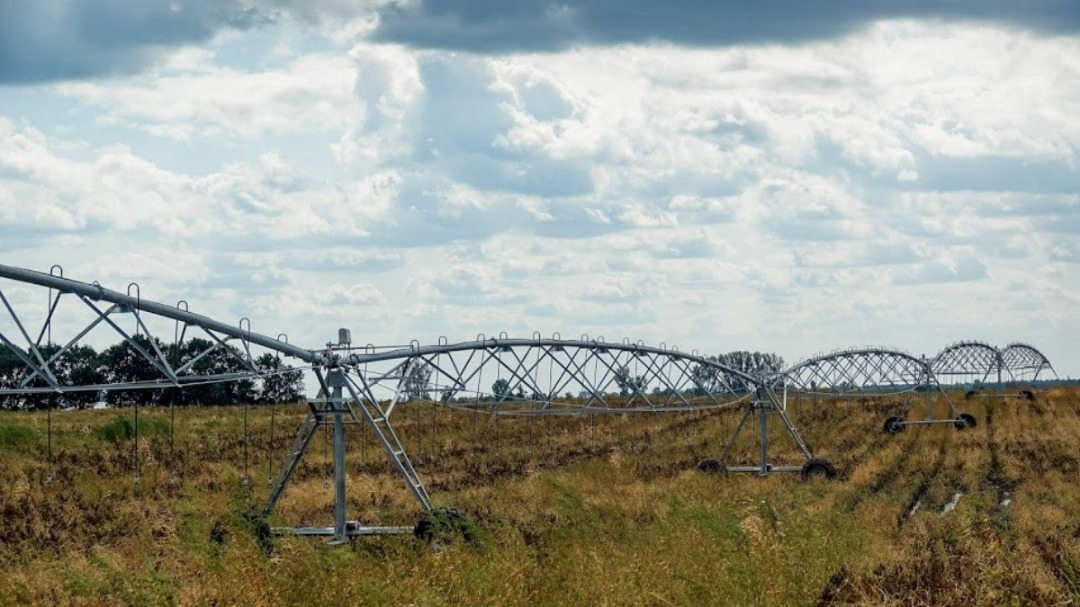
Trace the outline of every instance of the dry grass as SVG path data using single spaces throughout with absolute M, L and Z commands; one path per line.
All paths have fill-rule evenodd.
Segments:
M 962 432 L 947 426 L 913 427 L 895 437 L 881 433 L 882 421 L 903 399 L 790 403 L 792 415 L 817 454 L 831 459 L 842 474 L 835 482 L 802 482 L 794 475 L 708 477 L 693 470 L 698 459 L 717 456 L 738 419 L 737 411 L 585 418 L 499 418 L 409 403 L 395 412 L 395 425 L 439 504 L 459 508 L 482 527 L 486 540 L 479 545 L 458 544 L 439 552 L 410 538 L 372 538 L 334 549 L 314 539 L 279 538 L 268 555 L 259 546 L 243 513 L 266 498 L 271 453 L 280 460 L 305 412 L 299 407 L 276 407 L 272 444 L 269 409 L 250 410 L 246 490 L 242 408 L 183 409 L 176 412 L 175 448 L 170 447 L 169 411 L 140 412 L 139 485 L 133 483 L 135 449 L 115 411 L 53 413 L 53 462 L 47 457 L 46 415 L 0 413 L 0 604 L 128 605 L 567 605 L 973 605 L 1075 604 L 1080 598 L 1080 390 L 1056 388 L 1031 401 L 952 398 L 981 423 Z M 412 524 L 420 512 L 369 433 L 351 426 L 348 462 L 349 516 L 369 524 Z M 326 445 L 320 435 L 278 507 L 275 524 L 330 524 L 333 510 Z M 800 460 L 775 426 L 776 464 Z M 752 463 L 757 447 L 750 436 L 739 442 L 738 463 Z M 952 511 L 942 514 L 957 492 L 963 495 Z

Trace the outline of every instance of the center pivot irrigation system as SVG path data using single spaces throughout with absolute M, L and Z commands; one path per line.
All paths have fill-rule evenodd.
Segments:
M 413 527 L 365 526 L 346 519 L 345 424 L 362 424 L 369 427 L 423 511 L 433 510 L 432 500 L 390 421 L 396 405 L 407 400 L 435 402 L 447 407 L 517 416 L 616 414 L 741 408 L 742 416 L 719 459 L 702 461 L 702 470 L 767 474 L 782 471 L 833 476 L 832 465 L 814 456 L 786 412 L 789 392 L 827 396 L 909 394 L 903 415 L 890 418 L 884 428 L 891 433 L 915 423 L 953 423 L 960 429 L 975 424 L 974 416 L 956 413 L 949 401 L 950 419 L 932 419 L 931 392 L 942 390 L 936 377 L 1033 380 L 1045 369 L 1053 370 L 1044 356 L 1029 345 L 1014 345 L 1002 351 L 974 341 L 955 344 L 931 361 L 884 348 L 854 349 L 817 356 L 776 374 L 759 377 L 678 348 L 590 338 L 479 336 L 474 341 L 385 348 L 353 346 L 349 330 L 340 329 L 337 341 L 314 350 L 291 345 L 283 334 L 273 338 L 253 331 L 247 318 L 232 326 L 189 311 L 185 301 L 172 306 L 142 299 L 137 283 L 130 284 L 124 293 L 64 278 L 58 265 L 47 274 L 0 264 L 0 300 L 7 315 L 0 314 L 0 341 L 23 365 L 16 377 L 0 378 L 0 398 L 94 392 L 181 388 L 208 383 L 264 380 L 284 370 L 263 364 L 265 353 L 293 358 L 303 363 L 285 371 L 301 368 L 311 371 L 319 384 L 319 396 L 307 402 L 308 411 L 272 485 L 262 517 L 269 517 L 318 430 L 332 424 L 335 479 L 335 525 L 276 529 L 278 533 L 331 536 L 338 542 L 356 536 L 413 532 Z M 101 332 L 114 341 L 118 336 L 151 370 L 139 376 L 94 383 L 75 376 L 66 360 L 80 345 L 102 340 Z M 805 461 L 800 467 L 770 464 L 767 422 L 771 416 L 779 419 Z M 759 425 L 760 462 L 752 466 L 727 466 L 738 436 L 755 418 Z M 926 394 L 927 414 L 924 420 L 906 421 L 907 408 L 920 390 Z M 241 371 L 220 372 L 198 361 L 223 355 L 234 358 Z M 181 357 L 175 354 L 195 336 L 202 338 L 203 350 Z

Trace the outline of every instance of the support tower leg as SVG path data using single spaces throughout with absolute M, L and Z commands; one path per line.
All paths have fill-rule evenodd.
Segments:
M 329 372 L 328 380 L 332 391 L 332 403 L 334 415 L 334 443 L 335 493 L 335 531 L 332 543 L 340 543 L 346 541 L 346 486 L 345 463 L 345 435 L 343 415 L 343 402 L 342 398 L 344 382 L 342 372 L 338 369 L 334 369 Z

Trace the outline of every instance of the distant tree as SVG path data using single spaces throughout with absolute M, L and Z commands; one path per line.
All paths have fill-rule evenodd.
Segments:
M 776 354 L 744 351 L 736 351 L 716 356 L 705 357 L 710 361 L 727 368 L 755 378 L 764 378 L 784 370 L 784 360 Z M 697 391 L 712 393 L 729 389 L 738 392 L 745 392 L 754 390 L 753 383 L 737 373 L 727 371 L 721 368 L 706 364 L 696 364 L 690 372 Z
M 166 376 L 140 349 L 156 361 L 158 349 L 173 370 L 187 366 L 186 373 L 198 375 L 242 374 L 251 370 L 240 350 L 232 345 L 216 345 L 205 339 L 195 338 L 180 344 L 164 344 L 159 340 L 140 335 L 109 347 L 99 353 L 87 345 L 75 345 L 60 354 L 60 345 L 49 343 L 38 348 L 40 354 L 49 364 L 49 370 L 61 386 L 84 386 L 115 383 L 159 382 Z M 248 378 L 187 386 L 111 390 L 108 399 L 113 406 L 127 406 L 135 404 L 232 404 L 262 402 L 294 402 L 303 399 L 303 376 L 301 371 L 288 369 L 277 355 L 266 353 L 256 360 L 255 367 L 273 372 L 258 381 Z M 44 393 L 0 396 L 0 408 L 19 408 L 40 409 L 68 404 L 83 408 L 100 399 L 100 391 L 79 391 L 62 394 Z M 6 345 L 0 345 L 0 387 L 10 389 L 18 387 L 31 372 L 21 358 Z M 32 388 L 48 387 L 49 383 L 38 375 L 25 385 Z
M 50 372 L 60 386 L 83 386 L 103 383 L 105 378 L 95 350 L 91 346 L 75 345 L 61 353 L 61 345 L 51 343 L 39 347 L 38 352 L 47 364 Z M 96 391 L 66 392 L 62 395 L 55 392 L 47 392 L 0 397 L 0 408 L 12 409 L 16 408 L 39 409 L 69 405 L 84 407 L 96 399 Z M 0 387 L 12 389 L 20 387 L 25 379 L 31 376 L 32 371 L 17 354 L 5 345 L 0 347 Z M 47 388 L 51 384 L 44 378 L 37 374 L 23 387 L 34 388 Z M 33 358 L 33 354 L 23 353 Z
M 647 387 L 647 383 L 644 376 L 631 376 L 630 372 L 628 367 L 624 365 L 615 371 L 614 379 L 620 391 L 619 396 L 625 396 L 631 393 L 644 393 Z
M 0 388 L 7 389 L 14 389 L 17 385 L 26 369 L 25 365 L 18 355 L 5 344 L 0 344 Z M 0 398 L 0 408 L 7 409 L 16 409 L 23 407 L 23 399 L 17 395 L 5 395 Z
M 303 373 L 299 370 L 289 368 L 283 362 L 279 354 L 265 353 L 256 358 L 256 363 L 260 371 L 264 373 L 256 389 L 257 402 L 264 403 L 295 403 L 304 399 Z
M 98 353 L 90 345 L 74 345 L 58 357 L 49 367 L 60 384 L 74 386 L 84 386 L 95 385 L 103 383 L 106 375 L 104 366 L 100 364 Z M 92 391 L 67 392 L 63 397 L 64 401 L 79 408 L 85 408 L 97 400 L 97 391 Z M 58 348 L 49 354 L 49 359 L 59 350 Z
M 131 342 L 125 341 L 109 347 L 100 354 L 99 361 L 107 383 L 125 383 L 132 384 L 160 379 L 162 375 L 154 366 L 132 343 L 136 344 L 144 351 L 152 353 L 153 349 L 150 338 L 139 335 L 131 338 Z M 162 394 L 162 389 L 132 389 L 113 390 L 110 395 L 113 403 L 120 406 L 132 405 L 138 402 L 145 404 L 156 403 Z M 158 346 L 163 345 L 154 338 Z
M 715 357 L 716 362 L 755 377 L 765 377 L 782 371 L 785 363 L 781 357 L 773 353 L 768 353 L 744 351 L 735 351 Z
M 194 338 L 177 345 L 172 345 L 167 348 L 166 356 L 174 370 L 187 366 L 187 373 L 197 375 L 212 375 L 241 374 L 250 371 L 240 350 L 232 345 L 216 345 L 206 339 Z M 166 389 L 159 400 L 163 404 L 169 403 L 178 404 L 230 405 L 255 402 L 258 397 L 257 387 L 254 379 L 245 378 L 226 381 L 189 385 L 180 389 L 172 388 Z
M 34 374 L 30 367 L 24 362 L 23 357 L 30 358 L 36 365 L 40 365 L 35 355 L 30 351 L 22 350 L 18 353 L 5 346 L 3 348 L 3 355 L 0 359 L 0 385 L 8 389 L 37 388 L 47 388 L 51 385 L 43 376 Z M 54 392 L 38 392 L 34 393 L 13 395 L 5 399 L 5 408 L 35 410 L 43 410 L 47 407 L 57 407 L 61 402 L 60 396 Z M 60 350 L 60 346 L 53 344 L 47 344 L 38 348 L 38 354 L 47 362 Z M 61 385 L 66 383 L 60 368 L 53 369 L 54 365 L 50 364 L 49 371 Z
M 497 402 L 502 402 L 510 395 L 511 387 L 508 380 L 502 378 L 498 379 L 492 384 L 491 388 Z
M 722 376 L 721 370 L 711 365 L 698 363 L 693 366 L 691 370 L 691 378 L 695 386 L 694 391 L 699 394 L 716 392 L 721 389 L 723 385 L 721 380 Z M 707 357 L 711 360 L 715 360 L 715 357 Z M 659 392 L 659 386 L 655 390 Z

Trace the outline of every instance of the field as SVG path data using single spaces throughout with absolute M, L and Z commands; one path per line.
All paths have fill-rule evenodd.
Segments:
M 266 497 L 271 458 L 279 463 L 305 413 L 301 406 L 176 409 L 174 432 L 169 410 L 140 409 L 137 484 L 133 410 L 52 412 L 51 452 L 46 413 L 0 413 L 0 604 L 165 605 L 1062 605 L 1080 603 L 1080 388 L 1053 388 L 1028 399 L 949 395 L 960 410 L 975 414 L 979 426 L 959 431 L 948 425 L 911 427 L 896 436 L 882 433 L 882 422 L 903 400 L 894 398 L 791 402 L 791 414 L 816 455 L 832 460 L 840 477 L 803 481 L 795 474 L 709 476 L 694 469 L 699 459 L 718 456 L 740 412 L 710 411 L 615 416 L 519 418 L 445 409 L 427 404 L 401 404 L 392 419 L 438 505 L 456 507 L 478 525 L 480 538 L 438 549 L 410 537 L 365 538 L 334 548 L 319 539 L 288 537 L 261 546 L 246 515 Z M 349 427 L 349 517 L 369 524 L 413 524 L 420 511 L 367 430 Z M 275 512 L 274 525 L 330 525 L 334 516 L 328 444 L 320 433 Z M 801 463 L 775 420 L 770 428 L 775 463 Z M 734 463 L 753 464 L 757 446 L 752 432 L 740 440 Z

